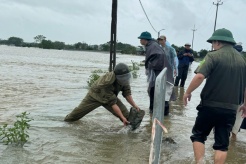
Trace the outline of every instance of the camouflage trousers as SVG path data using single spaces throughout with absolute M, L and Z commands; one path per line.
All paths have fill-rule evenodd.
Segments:
M 107 105 L 108 104 L 103 104 L 99 102 L 93 98 L 88 94 L 87 94 L 78 107 L 74 108 L 74 110 L 65 117 L 64 121 L 70 122 L 79 120 L 80 119 L 95 109 L 101 106 L 102 106 L 108 110 L 110 112 L 117 117 L 119 116 L 114 112 L 114 111 L 111 106 Z M 121 101 L 121 100 L 117 98 L 117 103 L 116 103 L 120 109 L 125 118 L 127 118 L 128 120 L 129 112 L 126 107 Z

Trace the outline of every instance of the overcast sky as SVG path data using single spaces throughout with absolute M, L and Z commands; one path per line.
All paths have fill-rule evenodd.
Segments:
M 44 35 L 48 40 L 55 41 L 62 41 L 68 44 L 73 44 L 79 42 L 85 42 L 89 44 L 102 44 L 110 41 L 111 22 L 112 0 L 0 0 L 0 39 L 7 39 L 12 36 L 18 37 L 22 38 L 25 42 L 34 42 L 34 37 L 38 35 Z M 117 37 L 118 42 L 127 43 L 136 46 L 140 45 L 138 37 L 143 31 L 147 31 L 151 33 L 153 38 L 157 38 L 157 32 L 164 28 L 159 34 L 166 35 L 167 39 L 170 43 L 178 46 L 182 46 L 187 42 L 192 43 L 193 28 L 197 29 L 194 33 L 193 49 L 197 51 L 204 49 L 211 50 L 211 45 L 205 41 L 213 34 L 216 11 L 216 5 L 212 5 L 218 0 L 140 0 L 152 25 L 151 26 L 143 11 L 139 0 L 118 0 Z M 246 46 L 246 20 L 246 0 L 220 0 L 223 4 L 219 5 L 216 29 L 221 28 L 226 28 L 232 31 L 236 42 L 242 42 Z

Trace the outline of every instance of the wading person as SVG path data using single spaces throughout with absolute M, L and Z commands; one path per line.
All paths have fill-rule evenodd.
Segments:
M 188 72 L 190 64 L 194 61 L 193 52 L 193 51 L 190 47 L 192 46 L 188 43 L 185 44 L 185 49 L 179 52 L 178 55 L 179 64 L 178 65 L 178 75 L 175 80 L 175 85 L 173 86 L 178 86 L 180 82 L 180 87 L 184 87 L 186 79 L 187 79 Z M 181 83 L 180 81 L 181 80 Z
M 139 108 L 135 103 L 131 95 L 131 90 L 130 86 L 131 74 L 127 65 L 123 63 L 120 63 L 115 66 L 114 71 L 107 73 L 94 82 L 94 83 L 85 97 L 79 105 L 79 106 L 75 108 L 72 112 L 65 117 L 64 121 L 71 122 L 76 121 L 80 119 L 92 111 L 100 106 L 102 106 L 110 112 L 121 120 L 125 126 L 131 123 L 132 120 L 128 120 L 129 116 L 129 112 L 124 104 L 120 100 L 117 96 L 121 90 L 123 96 L 133 108 L 130 110 L 137 110 L 138 115 L 140 123 L 144 115 L 144 111 L 139 109 Z M 136 119 L 134 118 L 131 117 L 131 119 Z
M 237 114 L 236 116 L 236 120 L 234 125 L 232 129 L 232 138 L 235 139 L 237 134 L 240 130 L 241 129 L 246 129 L 246 118 L 243 119 L 241 116 L 241 112 L 239 110 L 240 110 L 239 108 Z M 242 43 L 240 42 L 238 43 L 233 47 L 241 54 L 239 55 L 242 55 L 243 47 L 242 48 Z
M 169 113 L 169 101 L 175 101 L 176 99 L 176 97 L 173 91 L 174 81 L 174 77 L 175 77 L 177 73 L 177 69 L 176 56 L 177 58 L 176 50 L 171 46 L 166 45 L 166 36 L 162 35 L 157 39 L 158 41 L 158 42 L 165 53 L 166 57 L 168 61 L 171 66 L 171 71 L 173 74 L 173 78 L 169 81 L 166 82 L 166 86 L 165 103 L 165 115 L 168 115 Z
M 191 94 L 203 81 L 206 77 L 206 83 L 201 93 L 201 101 L 197 108 L 198 111 L 195 123 L 192 130 L 191 141 L 193 142 L 193 146 L 196 163 L 202 162 L 205 154 L 205 142 L 212 129 L 214 129 L 214 140 L 213 149 L 215 150 L 214 161 L 215 164 L 220 164 L 225 163 L 229 144 L 229 136 L 235 121 L 237 109 L 243 102 L 244 93 L 246 85 L 246 64 L 242 57 L 233 47 L 235 43 L 232 33 L 225 28 L 216 30 L 213 34 L 207 41 L 207 42 L 211 43 L 215 51 L 208 53 L 195 72 L 196 73 L 183 97 L 184 105 L 187 105 L 187 101 L 191 100 Z M 240 109 L 246 114 L 246 107 L 242 105 Z
M 141 45 L 145 46 L 146 52 L 145 61 L 145 65 L 146 73 L 149 85 L 148 86 L 148 92 L 150 100 L 149 111 L 150 114 L 154 113 L 153 112 L 154 98 L 155 84 L 156 78 L 163 69 L 163 68 L 167 67 L 167 81 L 172 82 L 173 80 L 173 74 L 172 70 L 171 65 L 168 61 L 164 51 L 162 49 L 158 43 L 154 40 L 152 38 L 150 33 L 146 31 L 147 32 L 142 32 L 138 39 L 140 39 L 140 41 Z M 166 111 L 165 109 L 164 115 L 168 115 L 169 111 Z

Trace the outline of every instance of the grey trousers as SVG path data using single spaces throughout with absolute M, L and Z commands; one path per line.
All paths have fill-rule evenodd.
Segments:
M 71 122 L 76 121 L 80 119 L 95 109 L 101 106 L 103 106 L 105 108 L 114 115 L 119 118 L 117 114 L 113 111 L 112 107 L 106 104 L 103 104 L 99 102 L 93 98 L 88 94 L 87 94 L 78 107 L 74 108 L 74 110 L 69 114 L 65 117 L 64 121 Z M 117 103 L 116 103 L 119 107 L 122 113 L 126 119 L 128 119 L 129 113 L 129 112 L 124 104 L 117 98 Z

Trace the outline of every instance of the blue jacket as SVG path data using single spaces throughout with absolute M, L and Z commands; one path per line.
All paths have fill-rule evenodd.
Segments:
M 189 63 L 194 61 L 194 57 L 193 56 L 191 57 L 187 56 L 183 56 L 183 54 L 188 53 L 193 54 L 193 50 L 191 49 L 184 49 L 184 50 L 179 52 L 178 54 L 179 66 L 185 65 L 189 65 Z

